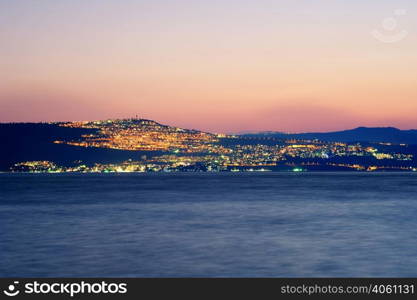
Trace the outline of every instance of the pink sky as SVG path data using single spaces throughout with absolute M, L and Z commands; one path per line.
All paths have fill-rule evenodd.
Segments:
M 416 22 L 417 3 L 407 0 L 393 2 L 370 0 L 346 4 L 341 1 L 259 1 L 126 1 L 123 5 L 116 1 L 17 1 L 0 3 L 1 80 L 0 85 L 0 122 L 27 121 L 57 121 L 132 117 L 137 115 L 167 124 L 216 132 L 234 132 L 268 130 L 294 132 L 339 130 L 361 126 L 394 126 L 405 129 L 417 127 L 417 61 Z M 375 29 L 388 36 L 407 30 L 407 36 L 395 43 L 384 43 L 370 34 Z M 398 23 L 395 30 L 386 31 L 380 23 L 392 15 Z M 398 7 L 407 10 L 406 16 L 396 16 L 394 12 Z

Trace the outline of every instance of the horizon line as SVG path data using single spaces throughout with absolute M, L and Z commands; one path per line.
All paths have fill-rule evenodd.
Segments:
M 416 128 L 403 129 L 393 126 L 358 126 L 342 129 L 337 130 L 319 131 L 309 131 L 293 132 L 282 130 L 244 130 L 237 132 L 214 132 L 201 129 L 180 127 L 174 125 L 170 125 L 162 123 L 152 119 L 137 117 L 123 118 L 115 118 L 99 119 L 87 120 L 65 121 L 27 121 L 5 122 L 0 121 L 0 125 L 11 124 L 59 124 L 64 123 L 87 122 L 94 122 L 122 120 L 143 120 L 152 121 L 161 125 L 179 128 L 183 129 L 192 130 L 214 134 L 240 135 L 251 134 L 265 134 L 269 133 L 274 134 L 285 134 L 289 135 L 296 134 L 323 133 L 329 133 L 354 130 L 362 128 L 375 129 L 393 129 L 403 131 L 417 130 Z

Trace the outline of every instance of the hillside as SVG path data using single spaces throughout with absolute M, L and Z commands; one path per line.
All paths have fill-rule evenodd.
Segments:
M 253 136 L 272 137 L 282 139 L 315 139 L 332 142 L 370 142 L 403 144 L 417 144 L 417 130 L 401 130 L 391 127 L 378 127 L 374 128 L 364 127 L 359 127 L 355 129 L 342 131 L 322 133 L 311 133 L 289 134 L 278 132 L 264 132 L 242 135 L 255 137 Z

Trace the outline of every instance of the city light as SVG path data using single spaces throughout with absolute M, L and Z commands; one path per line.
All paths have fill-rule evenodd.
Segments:
M 55 140 L 54 144 L 75 147 L 111 149 L 122 150 L 132 154 L 132 159 L 111 163 L 98 161 L 88 164 L 79 160 L 70 165 L 63 166 L 51 161 L 29 161 L 17 163 L 10 170 L 14 172 L 83 172 L 106 173 L 149 172 L 167 172 L 180 171 L 195 172 L 199 171 L 210 172 L 263 172 L 275 170 L 285 170 L 295 172 L 302 172 L 310 170 L 341 170 L 364 171 L 372 172 L 382 170 L 415 171 L 414 156 L 409 153 L 399 153 L 397 147 L 391 143 L 378 143 L 373 145 L 356 143 L 330 142 L 315 140 L 261 138 L 220 134 L 214 134 L 163 125 L 151 120 L 139 119 L 114 120 L 56 123 L 61 127 L 84 129 L 90 132 L 80 135 L 79 139 L 65 140 Z M 405 147 L 405 143 L 400 146 Z

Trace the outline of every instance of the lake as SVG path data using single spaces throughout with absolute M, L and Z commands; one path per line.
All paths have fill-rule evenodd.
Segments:
M 0 277 L 272 277 L 417 277 L 417 173 L 341 173 L 202 173 L 82 174 L 0 174 Z

